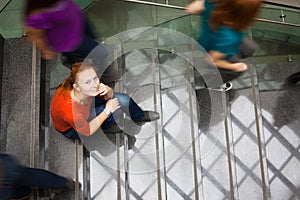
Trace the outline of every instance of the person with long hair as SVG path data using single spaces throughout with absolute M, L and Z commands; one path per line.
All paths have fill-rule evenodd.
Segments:
M 115 78 L 117 72 L 107 70 L 104 62 L 108 54 L 107 49 L 96 41 L 96 37 L 94 32 L 86 18 L 84 16 L 79 6 L 71 0 L 27 0 L 24 16 L 25 32 L 29 39 L 31 41 L 36 44 L 37 48 L 40 50 L 42 58 L 49 60 L 56 58 L 58 53 L 62 53 L 60 57 L 63 64 L 69 68 L 76 62 L 83 61 L 88 55 L 97 69 L 106 76 L 110 78 Z
M 73 64 L 70 75 L 62 84 L 58 86 L 51 102 L 50 111 L 54 127 L 65 136 L 72 139 L 78 139 L 80 134 L 84 136 L 89 136 L 95 133 L 100 127 L 106 133 L 116 133 L 121 131 L 116 124 L 115 118 L 123 112 L 133 120 L 138 125 L 142 125 L 146 122 L 156 120 L 160 118 L 158 113 L 153 111 L 143 111 L 128 94 L 114 92 L 112 88 L 100 82 L 100 81 L 94 67 L 88 63 L 82 62 Z
M 224 83 L 227 83 L 241 75 L 241 73 L 247 70 L 247 65 L 239 60 L 239 59 L 251 56 L 254 52 L 256 47 L 255 43 L 247 39 L 244 32 L 246 30 L 252 25 L 258 13 L 262 3 L 262 0 L 195 0 L 195 1 L 186 6 L 186 12 L 197 15 L 201 14 L 202 20 L 200 32 L 199 43 L 208 53 L 220 72 Z M 233 86 L 231 84 L 225 84 L 225 89 Z

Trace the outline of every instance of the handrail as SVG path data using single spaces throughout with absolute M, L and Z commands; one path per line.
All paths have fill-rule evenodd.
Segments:
M 256 21 L 271 23 L 276 24 L 285 25 L 289 26 L 300 27 L 300 24 L 296 24 L 284 22 L 277 21 L 265 19 L 259 18 L 255 18 Z M 158 27 L 164 24 L 178 19 L 183 18 L 192 14 L 187 14 L 185 15 L 184 15 L 168 20 L 161 23 L 153 26 L 154 27 Z
M 151 2 L 138 0 L 123 0 L 121 1 L 130 2 L 144 4 L 158 6 L 162 7 L 173 8 L 183 10 L 185 9 L 185 7 L 172 5 L 160 3 Z
M 284 25 L 298 27 L 300 27 L 300 24 L 296 24 L 284 22 L 277 21 L 265 19 L 257 18 L 254 19 L 257 21 L 258 21 L 270 23 Z
M 270 23 L 282 25 L 296 27 L 300 27 L 300 24 L 296 24 L 284 22 L 277 21 L 264 19 L 259 18 L 255 18 L 256 21 Z M 152 29 L 152 28 L 159 27 L 170 22 L 177 20 L 181 18 L 188 17 L 186 16 L 191 16 L 191 14 L 187 14 L 180 16 L 163 22 L 155 25 L 152 27 L 138 34 L 140 35 Z M 123 44 L 124 44 L 132 40 L 132 38 L 129 38 L 129 39 L 123 42 Z
M 149 5 L 158 6 L 162 7 L 173 8 L 183 10 L 185 10 L 185 7 L 180 6 L 176 6 L 167 4 L 151 2 L 139 0 L 120 0 L 122 1 L 136 3 L 144 4 Z M 285 25 L 291 26 L 300 27 L 300 24 L 296 24 L 283 22 L 258 18 L 256 18 L 257 21 L 261 21 L 271 23 Z M 300 7 L 288 5 L 272 2 L 270 1 L 264 1 L 265 4 L 280 6 L 290 8 L 297 9 Z M 174 18 L 174 19 L 169 20 L 160 24 L 153 26 L 156 27 L 163 24 L 164 23 L 177 19 L 178 18 Z M 187 15 L 184 15 L 180 17 L 183 17 Z
M 6 2 L 2 2 L 0 5 L 0 13 L 7 7 L 12 0 L 6 0 Z
M 275 6 L 279 6 L 287 8 L 298 9 L 300 8 L 299 6 L 296 6 L 288 4 L 284 4 L 276 2 L 270 1 L 265 0 L 265 1 L 262 2 L 265 4 L 274 5 Z
M 140 0 L 121 0 L 121 1 L 137 3 L 151 5 L 159 6 L 163 7 L 172 8 L 180 9 L 184 10 L 185 8 L 186 7 L 172 5 L 168 4 L 158 3 L 146 1 Z M 269 5 L 279 6 L 287 8 L 295 9 L 299 9 L 300 8 L 299 6 L 289 5 L 291 4 L 286 4 L 264 0 L 263 3 Z

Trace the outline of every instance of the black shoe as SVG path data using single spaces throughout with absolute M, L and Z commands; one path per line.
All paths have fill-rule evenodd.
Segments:
M 225 92 L 231 90 L 233 86 L 234 85 L 230 82 L 228 82 L 224 83 L 221 87 L 221 90 L 222 88 Z
M 285 81 L 286 84 L 291 85 L 296 85 L 300 80 L 300 72 L 295 73 L 293 74 L 288 77 L 287 78 Z
M 107 129 L 103 129 L 103 132 L 107 134 L 114 134 L 121 133 L 122 132 L 122 128 L 121 130 L 118 125 L 115 123 L 112 125 Z
M 136 137 L 134 136 L 133 136 L 126 134 L 128 139 L 128 150 L 131 150 L 135 145 L 136 141 Z
M 140 126 L 146 123 L 147 122 L 154 121 L 160 119 L 160 116 L 158 112 L 152 111 L 144 111 L 144 116 L 140 119 L 138 120 L 134 120 L 136 124 Z
M 18 190 L 17 194 L 14 194 L 13 198 L 10 200 L 26 200 L 30 198 L 33 194 L 33 190 L 31 188 L 27 187 L 23 188 L 18 189 Z
M 58 189 L 50 189 L 50 193 L 51 192 L 55 194 L 60 194 L 66 191 L 68 191 L 75 190 L 76 184 L 76 182 L 71 178 L 66 178 L 68 179 L 68 183 L 67 184 L 64 188 Z M 82 187 L 81 183 L 78 183 L 80 189 Z

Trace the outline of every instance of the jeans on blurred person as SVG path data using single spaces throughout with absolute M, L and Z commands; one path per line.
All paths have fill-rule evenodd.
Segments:
M 68 179 L 48 171 L 42 169 L 32 168 L 26 167 L 21 165 L 11 156 L 7 154 L 0 153 L 0 199 L 3 200 L 18 199 L 26 196 L 32 194 L 32 188 L 30 187 L 35 187 L 41 189 L 62 189 L 67 188 L 70 182 Z

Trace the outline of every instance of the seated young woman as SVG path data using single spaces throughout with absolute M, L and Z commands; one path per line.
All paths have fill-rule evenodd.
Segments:
M 79 62 L 74 64 L 71 69 L 70 76 L 61 83 L 57 88 L 51 102 L 50 111 L 54 127 L 65 136 L 72 139 L 78 139 L 80 134 L 84 136 L 89 136 L 93 134 L 101 127 L 105 133 L 116 133 L 121 131 L 116 124 L 114 117 L 117 116 L 123 112 L 133 120 L 138 125 L 142 125 L 146 122 L 156 120 L 160 118 L 158 113 L 153 111 L 143 111 L 129 95 L 115 92 L 112 88 L 100 82 L 99 78 L 94 67 L 87 63 L 83 62 Z

